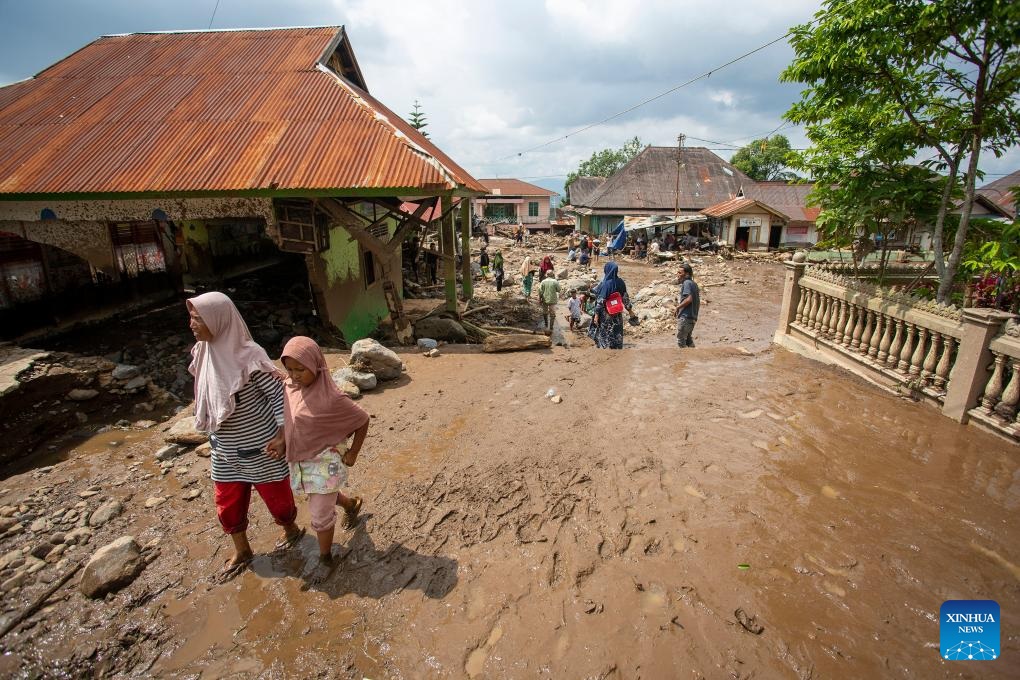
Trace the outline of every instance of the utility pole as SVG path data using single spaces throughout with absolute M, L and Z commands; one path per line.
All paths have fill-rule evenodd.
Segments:
M 674 220 L 678 219 L 679 215 L 680 176 L 683 165 L 682 154 L 685 137 L 684 133 L 677 136 L 678 143 L 677 152 L 677 169 L 676 182 L 675 201 Z

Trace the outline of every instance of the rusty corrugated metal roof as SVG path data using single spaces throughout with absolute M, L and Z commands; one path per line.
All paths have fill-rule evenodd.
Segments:
M 479 181 L 488 189 L 487 193 L 491 195 L 516 196 L 550 196 L 558 195 L 557 192 L 546 189 L 523 181 L 518 179 L 480 179 Z
M 482 193 L 488 190 L 433 144 L 353 82 L 316 64 L 337 39 L 347 40 L 340 27 L 139 34 L 102 37 L 30 79 L 0 89 L 0 198 L 5 194 L 117 194 L 272 190 L 389 189 L 439 191 L 461 187 Z

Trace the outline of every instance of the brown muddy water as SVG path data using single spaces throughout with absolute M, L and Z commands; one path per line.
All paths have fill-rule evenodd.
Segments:
M 353 490 L 366 498 L 362 523 L 336 537 L 344 565 L 321 585 L 309 580 L 317 549 L 311 536 L 287 554 L 269 555 L 278 531 L 257 499 L 250 534 L 258 556 L 249 571 L 224 586 L 206 580 L 227 556 L 228 545 L 215 522 L 205 460 L 188 454 L 164 477 L 137 443 L 62 464 L 45 481 L 62 489 L 109 481 L 109 495 L 126 497 L 127 513 L 96 534 L 94 546 L 130 532 L 144 541 L 160 536 L 161 553 L 136 582 L 106 602 L 86 602 L 76 593 L 56 605 L 48 619 L 2 640 L 24 669 L 60 667 L 87 638 L 99 651 L 82 668 L 110 667 L 116 675 L 175 677 L 509 678 L 859 678 L 1012 678 L 1020 676 L 1020 533 L 1016 521 L 1020 492 L 1018 448 L 973 428 L 959 426 L 923 405 L 897 398 L 845 373 L 759 343 L 747 355 L 728 343 L 713 344 L 709 318 L 704 349 L 680 351 L 662 339 L 621 352 L 602 352 L 586 347 L 494 356 L 451 346 L 436 360 L 407 353 L 408 374 L 400 385 L 367 395 L 361 403 L 374 417 L 364 452 L 352 474 Z M 994 599 L 1002 606 L 1002 655 L 994 662 L 951 662 L 940 659 L 938 610 L 946 599 Z M 3 482 L 12 497 L 42 482 L 27 475 Z M 152 511 L 141 504 L 156 492 L 172 499 Z M 177 500 L 182 490 L 203 489 L 195 502 Z M 564 397 L 560 405 L 542 398 L 550 386 Z M 143 641 L 125 647 L 124 630 Z M 749 299 L 741 314 L 761 306 Z

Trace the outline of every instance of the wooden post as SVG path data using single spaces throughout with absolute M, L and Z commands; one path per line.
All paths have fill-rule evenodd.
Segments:
M 443 216 L 440 227 L 442 234 L 442 253 L 445 284 L 445 293 L 447 310 L 455 313 L 459 310 L 456 293 L 456 259 L 455 232 L 452 205 L 452 197 L 447 195 L 442 197 L 441 207 Z M 469 252 L 465 255 L 469 257 Z
M 470 239 L 472 227 L 471 200 L 466 197 L 462 197 L 460 202 L 461 212 L 462 265 L 462 295 L 464 300 L 470 300 L 473 296 L 473 286 L 471 273 L 470 244 Z

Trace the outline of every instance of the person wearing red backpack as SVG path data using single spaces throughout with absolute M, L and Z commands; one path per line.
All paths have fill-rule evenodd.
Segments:
M 634 317 L 625 281 L 618 276 L 618 264 L 611 260 L 604 265 L 604 278 L 595 290 L 596 305 L 592 323 L 588 335 L 595 341 L 596 347 L 603 349 L 623 349 L 623 330 L 624 310 Z

